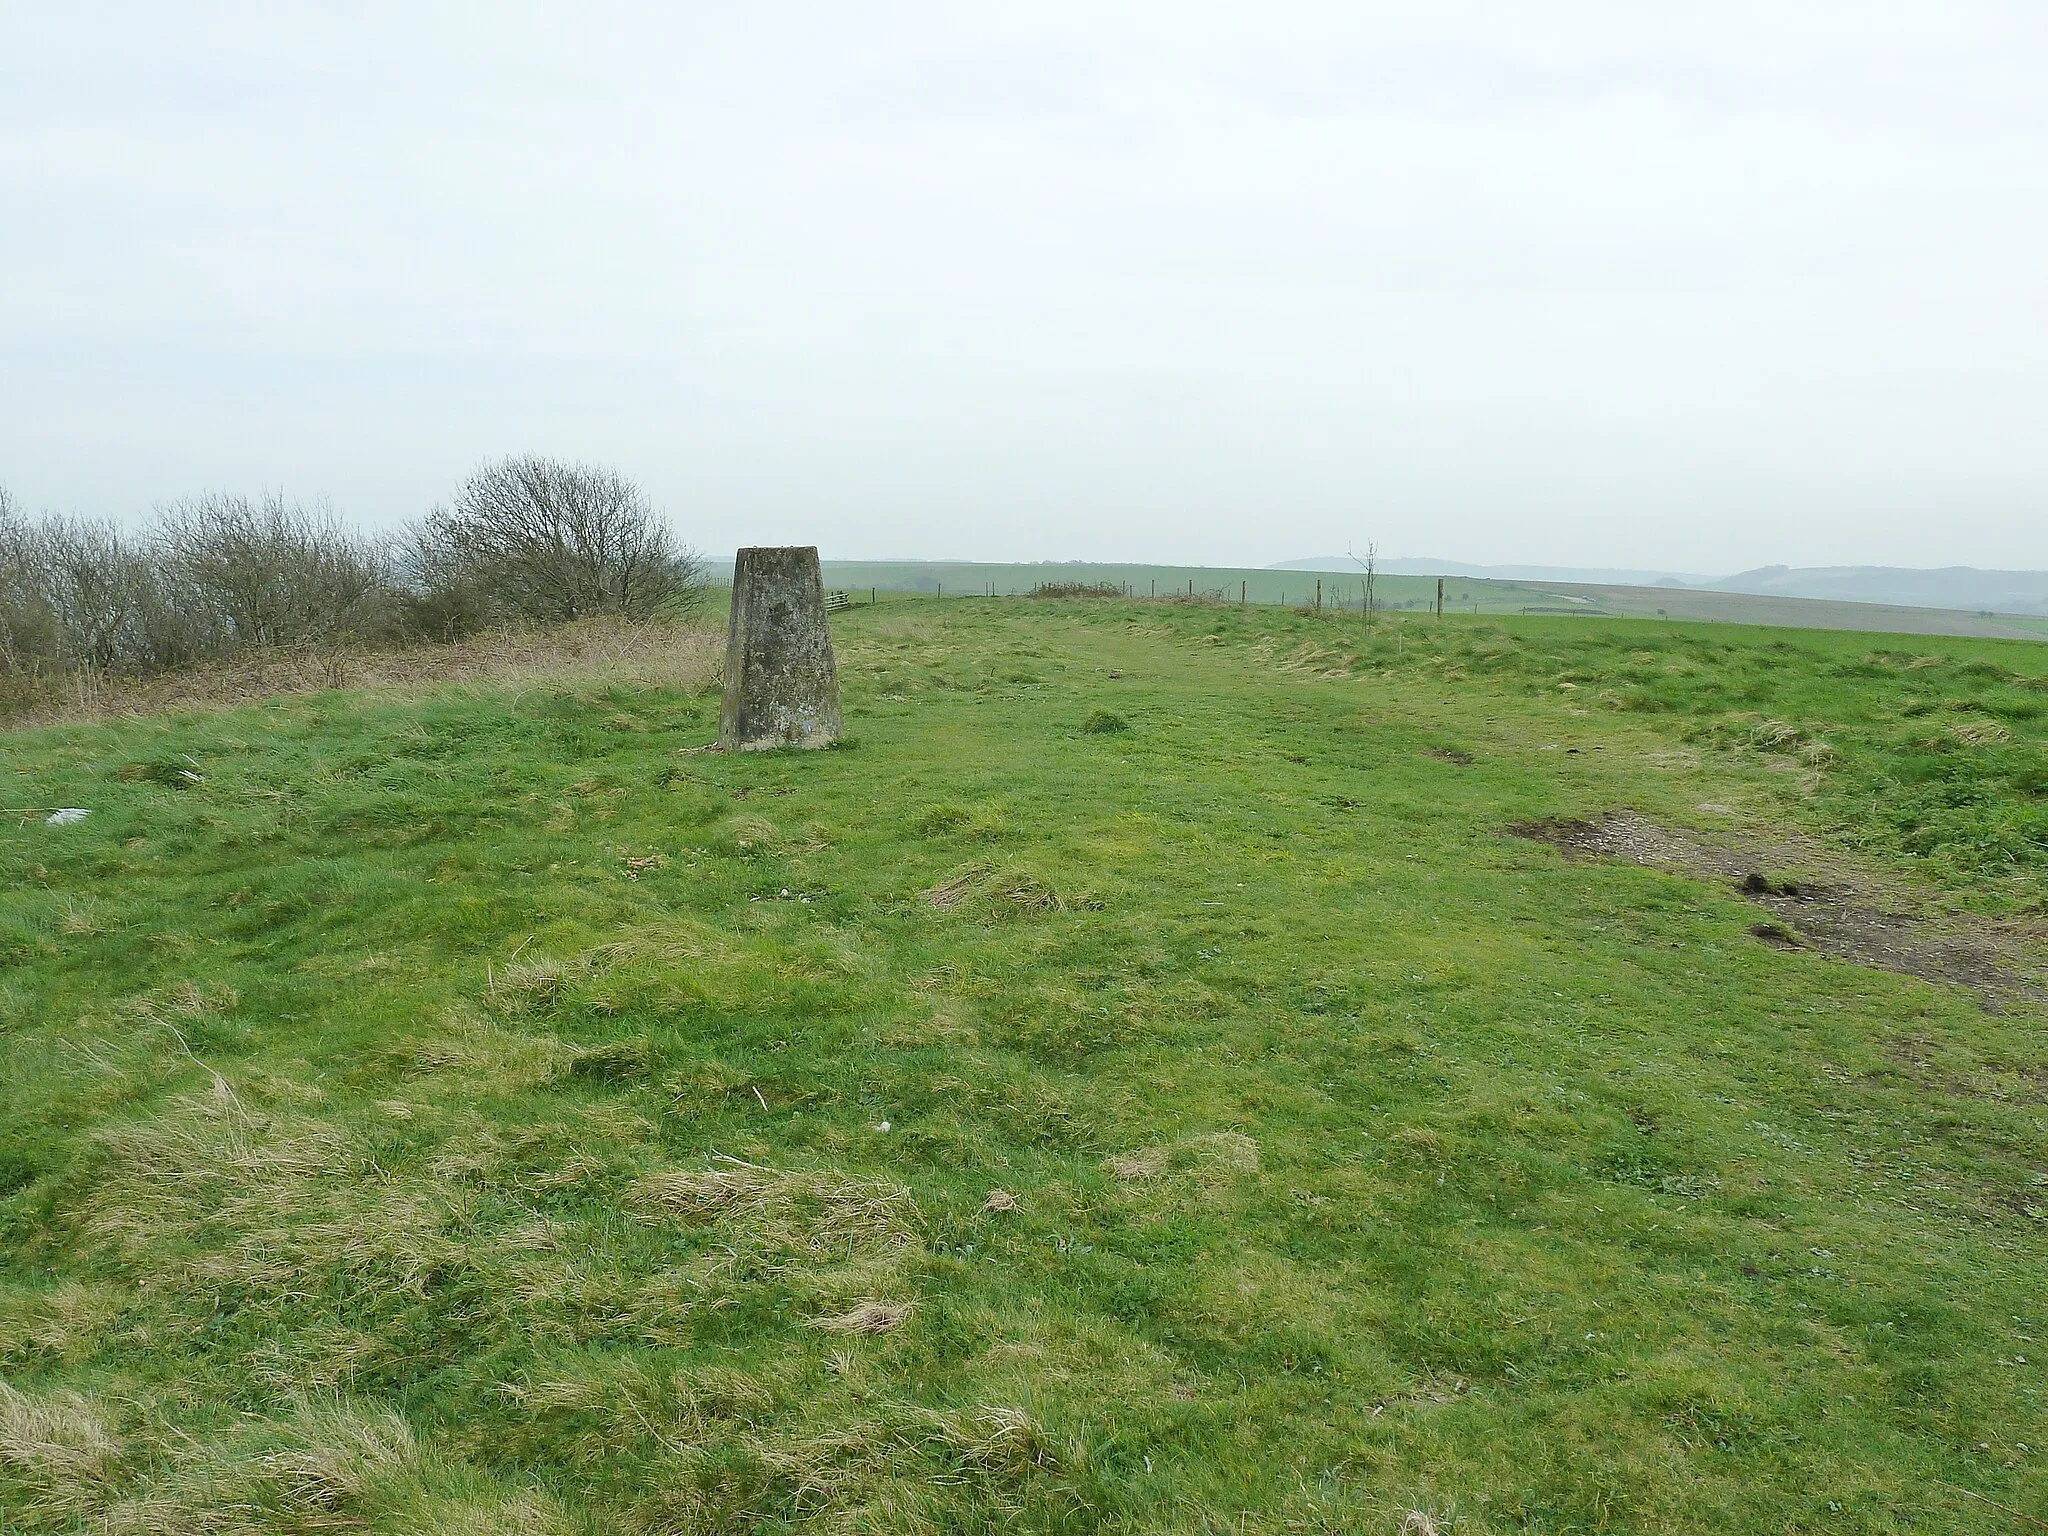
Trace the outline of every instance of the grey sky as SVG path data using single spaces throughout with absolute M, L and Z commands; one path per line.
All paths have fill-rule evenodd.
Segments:
M 1722 571 L 1770 561 L 2048 566 L 2048 7 L 2036 0 L 1334 5 L 307 6 L 0 4 L 0 478 L 29 506 L 126 516 L 203 487 L 320 494 L 369 523 L 416 514 L 484 456 L 528 450 L 606 459 L 639 476 L 699 544 L 815 540 L 830 556 L 1077 557 L 1259 563 L 1377 541 L 1386 553 Z

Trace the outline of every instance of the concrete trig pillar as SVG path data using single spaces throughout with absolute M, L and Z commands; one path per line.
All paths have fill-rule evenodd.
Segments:
M 816 547 L 740 548 L 735 559 L 720 740 L 726 750 L 752 750 L 783 746 L 820 747 L 839 739 L 843 726 L 818 556 Z

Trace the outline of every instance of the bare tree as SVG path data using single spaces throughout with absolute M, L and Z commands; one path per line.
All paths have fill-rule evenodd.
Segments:
M 1354 552 L 1349 555 L 1364 572 L 1363 618 L 1367 624 L 1371 623 L 1374 615 L 1377 554 L 1376 542 L 1369 541 L 1365 557 L 1361 560 Z
M 48 515 L 33 524 L 20 517 L 9 498 L 0 505 L 0 657 L 9 672 L 88 670 L 105 673 L 146 656 L 153 648 L 153 623 L 162 607 L 160 587 L 146 550 L 106 521 Z
M 111 671 L 145 645 L 146 618 L 152 609 L 155 584 L 146 557 L 109 522 L 77 518 L 47 517 L 34 533 L 44 600 L 56 631 L 58 660 L 99 673 Z
M 600 613 L 645 619 L 679 611 L 701 595 L 702 564 L 658 516 L 637 484 L 609 468 L 526 455 L 486 465 L 470 476 L 448 506 L 436 510 L 412 530 L 400 556 L 416 603 L 449 624 L 481 615 L 549 625 Z
M 32 530 L 21 518 L 13 495 L 0 485 L 0 668 L 10 675 L 29 671 L 48 645 L 49 615 L 42 599 L 32 541 Z
M 213 493 L 161 507 L 153 542 L 162 570 L 184 604 L 214 632 L 214 642 L 220 649 L 330 642 L 367 633 L 380 625 L 388 610 L 389 559 L 383 548 L 343 527 L 322 503 L 309 508 L 273 492 L 255 501 L 243 496 Z

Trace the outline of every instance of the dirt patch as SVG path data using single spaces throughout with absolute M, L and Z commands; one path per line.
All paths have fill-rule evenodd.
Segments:
M 1930 897 L 1848 867 L 1839 854 L 1796 834 L 1776 841 L 1705 838 L 1690 831 L 1664 826 L 1630 812 L 1614 812 L 1598 820 L 1556 818 L 1513 824 L 1505 831 L 1555 847 L 1568 857 L 1615 859 L 1725 881 L 1740 895 L 1770 910 L 1774 919 L 1751 926 L 1753 936 L 1781 950 L 1808 948 L 1877 968 L 1968 987 L 1996 1010 L 2020 1001 L 2048 1002 L 2048 986 L 2038 949 L 2017 926 L 1939 911 Z
M 1428 749 L 1424 755 L 1462 767 L 1471 767 L 1474 760 L 1470 754 L 1460 749 L 1444 747 Z

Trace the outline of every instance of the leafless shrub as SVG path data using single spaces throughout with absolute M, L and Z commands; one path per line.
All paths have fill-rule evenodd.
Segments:
M 329 643 L 362 637 L 389 623 L 389 558 L 379 545 L 343 527 L 323 504 L 309 508 L 273 492 L 256 501 L 239 495 L 212 493 L 160 508 L 153 546 L 181 604 L 206 621 L 212 651 Z
M 701 563 L 656 515 L 635 483 L 607 468 L 526 457 L 486 466 L 468 479 L 449 506 L 436 511 L 393 543 L 345 527 L 324 504 L 213 492 L 160 506 L 152 526 L 130 533 L 107 521 L 51 515 L 30 519 L 0 486 L 0 715 L 47 713 L 60 705 L 103 712 L 109 697 L 152 679 L 194 672 L 289 673 L 289 687 L 348 687 L 352 671 L 390 669 L 362 649 L 418 641 L 503 637 L 566 625 L 653 629 L 682 617 L 702 592 Z
M 453 634 L 485 622 L 521 621 L 546 626 L 604 613 L 642 620 L 675 613 L 690 606 L 701 590 L 702 564 L 658 517 L 639 485 L 610 468 L 525 455 L 486 465 L 470 476 L 451 501 L 410 530 L 400 556 L 417 627 Z
M 111 523 L 53 515 L 30 523 L 8 505 L 0 506 L 0 657 L 9 673 L 68 672 L 79 668 L 104 673 L 124 665 L 148 663 L 161 654 L 181 658 L 189 643 L 144 543 L 121 535 Z
M 12 677 L 156 675 L 239 651 L 336 643 L 361 638 L 383 626 L 390 609 L 385 555 L 375 544 L 343 529 L 327 514 L 271 495 L 259 501 L 216 493 L 162 508 L 155 527 L 139 535 L 124 533 L 111 522 L 49 514 L 30 522 L 6 499 L 0 499 L 0 666 Z
M 1058 582 L 1043 582 L 1035 586 L 1028 595 L 1035 598 L 1056 599 L 1101 598 L 1121 598 L 1128 595 L 1123 585 L 1110 583 Z

